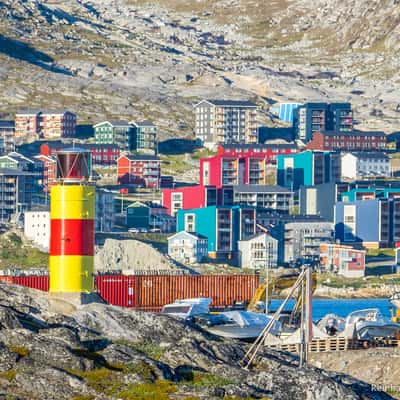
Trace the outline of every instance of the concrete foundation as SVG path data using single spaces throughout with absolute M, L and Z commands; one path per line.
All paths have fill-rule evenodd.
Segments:
M 49 301 L 49 311 L 60 314 L 69 315 L 76 311 L 81 307 L 87 304 L 94 303 L 105 303 L 98 293 L 94 292 L 90 293 L 63 293 L 51 292 L 48 297 Z

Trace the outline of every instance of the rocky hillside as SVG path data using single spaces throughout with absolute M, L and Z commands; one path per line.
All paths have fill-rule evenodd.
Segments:
M 325 372 L 316 368 L 297 369 L 295 358 L 276 352 L 263 352 L 250 371 L 240 369 L 239 364 L 247 345 L 233 341 L 218 339 L 190 325 L 167 317 L 100 304 L 85 305 L 68 317 L 49 312 L 47 294 L 33 290 L 6 284 L 0 282 L 0 399 L 90 400 L 99 399 L 218 399 L 261 398 L 289 400 L 390 399 L 386 394 L 372 390 L 370 386 L 348 376 Z
M 204 97 L 250 98 L 257 101 L 263 110 L 259 123 L 274 124 L 268 108 L 276 101 L 333 100 L 353 101 L 360 127 L 398 130 L 398 72 L 399 5 L 397 0 L 340 1 L 276 0 L 266 2 L 258 0 L 196 0 L 36 0 L 1 0 L 0 5 L 0 85 L 3 95 L 0 101 L 2 117 L 11 117 L 14 111 L 23 107 L 68 107 L 79 113 L 81 123 L 92 123 L 104 118 L 151 118 L 159 123 L 163 137 L 190 135 L 193 127 L 192 104 Z

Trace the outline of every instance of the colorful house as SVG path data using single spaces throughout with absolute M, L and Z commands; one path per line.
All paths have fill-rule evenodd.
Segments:
M 207 238 L 199 234 L 191 232 L 182 231 L 173 235 L 168 238 L 168 255 L 172 258 L 178 261 L 189 263 L 199 263 L 203 261 L 207 257 L 208 251 L 208 242 Z
M 128 184 L 157 189 L 160 187 L 161 165 L 161 161 L 159 157 L 152 155 L 136 155 L 130 154 L 120 156 L 117 161 L 117 168 L 118 182 L 121 184 Z
M 256 232 L 256 210 L 250 207 L 230 206 L 208 206 L 208 207 L 185 210 L 179 210 L 177 213 L 177 231 L 185 231 L 203 235 L 208 238 L 208 253 L 210 258 L 233 259 L 237 260 L 238 254 L 238 240 L 246 240 L 254 236 Z
M 340 181 L 341 171 L 340 172 L 341 163 L 340 154 L 328 152 L 322 152 L 307 151 L 292 155 L 279 155 L 277 158 L 277 184 L 296 191 L 301 186 L 311 186 L 331 182 L 335 182 Z
M 335 273 L 350 278 L 364 277 L 365 273 L 365 261 L 366 251 L 353 248 L 354 247 L 337 244 L 322 243 L 320 246 L 320 264 L 322 268 L 329 272 Z
M 93 126 L 94 129 L 95 143 L 100 145 L 107 144 L 117 145 L 121 149 L 127 151 L 133 150 L 135 147 L 133 131 L 132 125 L 125 121 L 104 121 Z
M 153 122 L 149 121 L 140 121 L 136 122 L 132 121 L 130 123 L 132 127 L 133 135 L 132 143 L 133 149 L 141 153 L 152 154 L 157 154 L 157 127 Z

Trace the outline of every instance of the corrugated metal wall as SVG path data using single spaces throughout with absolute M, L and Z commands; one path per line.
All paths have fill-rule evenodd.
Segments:
M 241 275 L 140 275 L 130 276 L 109 274 L 111 275 L 97 275 L 95 280 L 98 293 L 107 303 L 124 307 L 130 307 L 150 311 L 159 311 L 163 305 L 171 303 L 177 299 L 200 297 L 209 297 L 213 300 L 211 306 L 216 307 L 225 307 L 231 305 L 236 301 L 249 301 L 252 297 L 259 284 L 259 276 L 255 274 Z M 45 291 L 49 290 L 49 276 L 5 276 L 0 279 L 12 283 Z

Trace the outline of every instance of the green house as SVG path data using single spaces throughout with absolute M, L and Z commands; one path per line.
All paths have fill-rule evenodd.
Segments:
M 116 145 L 120 148 L 127 151 L 133 150 L 135 146 L 134 139 L 134 134 L 132 125 L 127 122 L 123 121 L 104 121 L 93 126 L 94 129 L 95 141 L 96 144 L 112 144 Z

